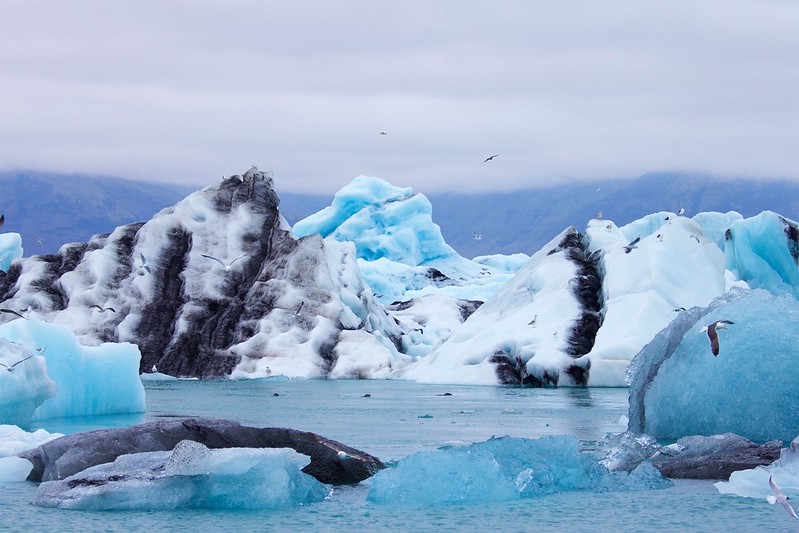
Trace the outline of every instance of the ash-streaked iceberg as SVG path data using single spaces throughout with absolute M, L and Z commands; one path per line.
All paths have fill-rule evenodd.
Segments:
M 569 436 L 551 436 L 534 440 L 508 437 L 494 438 L 484 442 L 457 447 L 448 447 L 430 452 L 421 452 L 400 460 L 395 467 L 380 471 L 373 478 L 368 500 L 377 503 L 395 505 L 431 505 L 461 503 L 486 503 L 538 497 L 559 492 L 582 491 L 642 490 L 670 487 L 672 482 L 662 477 L 649 463 L 643 463 L 631 472 L 612 472 L 600 464 L 596 456 L 579 450 L 579 440 Z
M 86 510 L 136 510 L 202 508 L 225 509 L 269 509 L 290 507 L 324 500 L 332 489 L 300 470 L 310 462 L 309 458 L 291 449 L 275 449 L 231 448 L 214 450 L 194 441 L 185 440 L 180 442 L 172 451 L 139 453 L 120 456 L 113 462 L 89 468 L 63 480 L 45 482 L 40 485 L 34 504 L 42 506 Z
M 775 439 L 787 441 L 799 434 L 799 331 L 799 302 L 788 294 L 774 295 L 764 290 L 730 292 L 715 300 L 706 308 L 693 308 L 683 312 L 636 356 L 630 366 L 630 430 L 664 439 L 675 439 L 690 435 L 710 435 L 731 432 L 759 443 Z M 707 334 L 701 328 L 722 318 L 732 321 L 728 329 L 719 332 L 720 352 L 717 358 L 712 354 Z

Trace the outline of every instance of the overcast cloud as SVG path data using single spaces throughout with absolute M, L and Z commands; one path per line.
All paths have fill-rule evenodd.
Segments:
M 569 180 L 635 176 L 657 170 L 705 171 L 716 175 L 799 179 L 799 1 L 438 1 L 76 1 L 0 0 L 0 168 L 111 174 L 129 178 L 207 185 L 253 166 L 273 171 L 280 190 L 329 194 L 363 173 L 426 192 L 520 188 Z

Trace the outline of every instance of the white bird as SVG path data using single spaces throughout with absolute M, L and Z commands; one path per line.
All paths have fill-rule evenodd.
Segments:
M 474 240 L 482 240 L 482 236 L 480 233 L 474 232 L 473 235 Z
M 94 308 L 98 309 L 101 313 L 106 311 L 110 311 L 115 313 L 117 311 L 112 307 L 103 307 L 99 305 L 95 304 L 94 304 L 87 306 L 90 308 Z
M 537 313 L 533 318 L 528 324 L 529 325 L 535 326 L 535 325 L 537 321 Z
M 773 480 L 773 476 L 769 476 L 769 484 L 774 495 L 767 496 L 767 501 L 772 505 L 779 502 L 789 515 L 796 519 L 799 519 L 796 512 L 788 502 L 790 498 L 784 495 L 780 488 Z
M 640 240 L 642 236 L 638 236 L 638 237 L 629 243 L 628 245 L 624 246 L 624 249 L 625 253 L 629 254 L 633 249 L 637 249 L 637 244 Z
M 156 374 L 154 373 L 158 373 L 158 370 L 156 365 L 153 365 L 151 369 L 151 373 Z
M 678 216 L 680 216 L 684 215 L 685 211 L 685 209 L 681 207 L 677 213 Z
M 3 363 L 0 363 L 0 367 L 1 366 L 5 367 L 8 372 L 12 372 L 14 368 L 14 367 L 33 357 L 33 355 L 31 355 L 11 365 L 10 366 Z
M 147 273 L 151 273 L 151 270 L 144 255 L 140 252 L 140 269 L 144 269 Z
M 701 243 L 700 239 L 697 235 L 693 234 L 690 234 L 689 238 L 692 238 L 696 240 L 698 242 L 696 243 Z
M 714 356 L 718 356 L 720 346 L 718 336 L 718 329 L 727 329 L 726 325 L 735 323 L 729 320 L 719 320 L 704 327 L 699 331 L 706 332 L 710 342 L 712 352 Z
M 227 273 L 232 269 L 232 265 L 238 260 L 246 256 L 245 255 L 241 255 L 235 258 L 228 263 L 224 263 L 221 259 L 205 254 L 200 254 L 204 257 L 215 261 L 219 263 L 224 268 Z
M 603 215 L 602 211 L 598 211 L 595 215 L 595 217 L 593 218 L 600 220 L 602 219 Z

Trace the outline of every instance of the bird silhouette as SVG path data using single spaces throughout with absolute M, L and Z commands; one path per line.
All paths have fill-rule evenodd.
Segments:
M 220 259 L 216 257 L 204 254 L 200 254 L 204 257 L 215 261 L 219 263 L 224 268 L 227 273 L 232 269 L 232 265 L 238 260 L 246 256 L 245 255 L 241 255 L 235 258 L 226 264 Z
M 24 362 L 33 357 L 33 355 L 31 355 L 11 365 L 10 366 L 3 363 L 0 363 L 0 367 L 1 366 L 5 367 L 8 372 L 12 372 L 16 366 Z
M 379 135 L 387 135 L 387 132 L 383 131 L 381 131 L 380 130 Z
M 103 307 L 97 304 L 93 304 L 88 306 L 90 308 L 94 308 L 98 309 L 101 313 L 106 311 L 110 311 L 116 314 L 116 310 L 112 307 Z
M 498 154 L 494 154 L 486 158 L 483 162 L 484 163 L 490 161 L 491 161 L 495 158 L 498 157 Z

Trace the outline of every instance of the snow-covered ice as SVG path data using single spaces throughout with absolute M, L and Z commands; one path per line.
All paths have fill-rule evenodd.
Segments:
M 31 432 L 27 432 L 15 425 L 0 425 L 0 482 L 25 481 L 33 466 L 31 462 L 15 456 L 16 454 L 36 447 L 48 441 L 63 436 L 58 433 L 50 433 L 42 429 Z

